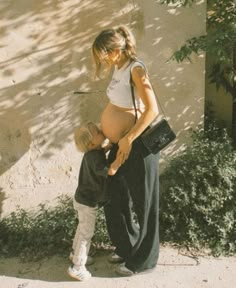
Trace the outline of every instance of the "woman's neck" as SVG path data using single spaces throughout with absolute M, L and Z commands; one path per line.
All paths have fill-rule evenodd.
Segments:
M 125 53 L 121 53 L 121 56 L 118 63 L 117 62 L 117 67 L 118 69 L 122 68 L 124 64 L 128 61 L 128 58 Z

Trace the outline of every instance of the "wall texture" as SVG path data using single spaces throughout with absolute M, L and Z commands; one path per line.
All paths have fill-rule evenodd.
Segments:
M 190 142 L 188 129 L 197 125 L 202 121 L 204 104 L 204 72 L 205 60 L 203 55 L 192 57 L 192 63 L 186 62 L 179 64 L 167 61 L 175 50 L 187 39 L 205 33 L 205 1 L 201 0 L 191 7 L 183 8 L 168 7 L 160 4 L 155 0 L 109 0 L 44 0 L 38 1 L 24 0 L 1 1 L 0 3 L 0 32 L 1 36 L 0 53 L 0 211 L 2 217 L 18 207 L 31 208 L 45 201 L 53 202 L 56 197 L 61 194 L 73 195 L 77 182 L 77 178 L 82 155 L 75 150 L 72 134 L 74 127 L 84 120 L 88 119 L 98 122 L 102 111 L 107 102 L 105 91 L 107 80 L 93 81 L 91 54 L 90 47 L 95 36 L 103 29 L 120 24 L 127 24 L 136 35 L 139 55 L 147 64 L 152 81 L 164 109 L 178 136 L 178 140 L 163 153 L 163 159 L 181 149 Z

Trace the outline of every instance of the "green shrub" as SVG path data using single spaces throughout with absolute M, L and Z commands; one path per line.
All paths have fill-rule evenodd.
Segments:
M 7 256 L 20 256 L 23 258 L 34 260 L 47 256 L 58 254 L 69 254 L 71 248 L 72 242 L 77 225 L 77 216 L 73 208 L 72 201 L 68 196 L 58 197 L 58 204 L 54 207 L 49 207 L 45 204 L 39 205 L 39 209 L 30 212 L 23 209 L 18 209 L 0 222 L 0 254 Z M 106 233 L 104 216 L 102 209 L 98 210 L 96 231 L 93 242 L 96 245 L 104 245 L 109 244 L 109 239 Z
M 107 230 L 106 222 L 104 213 L 103 208 L 99 208 L 97 212 L 96 223 L 95 232 L 92 241 L 92 243 L 96 246 L 105 248 L 106 247 L 111 247 L 112 244 L 111 243 Z
M 201 248 L 205 247 L 210 248 L 212 253 L 216 255 L 221 254 L 230 254 L 236 252 L 236 211 L 235 207 L 236 199 L 236 153 L 232 148 L 231 142 L 226 130 L 217 127 L 217 124 L 208 124 L 206 130 L 200 129 L 192 133 L 193 144 L 170 161 L 169 165 L 162 174 L 160 178 L 161 188 L 160 221 L 161 241 L 168 241 L 177 242 L 197 248 Z
M 172 242 L 197 248 L 210 248 L 214 255 L 236 253 L 236 211 L 235 207 L 236 199 L 236 153 L 232 148 L 231 143 L 226 131 L 208 123 L 206 130 L 200 129 L 192 133 L 193 144 L 172 159 L 160 178 L 161 188 L 160 215 L 160 233 L 162 242 Z M 41 205 L 34 211 L 30 212 L 22 209 L 18 209 L 0 222 L 0 255 L 13 256 L 20 256 L 24 259 L 31 260 L 55 254 L 68 255 L 77 225 L 77 217 L 72 205 L 72 199 L 67 196 L 58 197 L 58 205 L 49 208 L 46 204 Z M 95 233 L 92 243 L 99 247 L 111 245 L 107 232 L 103 209 L 98 209 Z

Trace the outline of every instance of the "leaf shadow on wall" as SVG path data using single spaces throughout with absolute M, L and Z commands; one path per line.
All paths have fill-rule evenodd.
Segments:
M 3 24 L 0 31 L 2 42 L 1 48 L 0 68 L 4 85 L 0 89 L 0 116 L 4 119 L 9 111 L 16 109 L 20 119 L 22 127 L 27 127 L 34 147 L 39 153 L 39 157 L 49 158 L 71 142 L 74 127 L 85 120 L 100 121 L 100 116 L 107 102 L 105 91 L 107 80 L 93 81 L 92 73 L 91 44 L 98 33 L 103 29 L 120 24 L 127 24 L 134 29 L 135 34 L 145 43 L 151 43 L 145 46 L 139 47 L 146 59 L 155 82 L 160 83 L 160 95 L 166 97 L 163 102 L 167 103 L 167 114 L 177 123 L 178 135 L 196 122 L 193 121 L 185 121 L 185 119 L 193 119 L 197 105 L 175 105 L 180 100 L 175 97 L 179 94 L 178 87 L 186 85 L 177 76 L 181 74 L 191 75 L 188 71 L 190 65 L 182 64 L 182 70 L 175 65 L 167 67 L 165 61 L 171 56 L 172 52 L 168 47 L 168 42 L 178 37 L 178 33 L 182 33 L 181 29 L 173 30 L 173 25 L 167 25 L 168 21 L 173 22 L 173 17 L 182 21 L 181 13 L 185 10 L 178 10 L 176 15 L 166 12 L 167 8 L 156 3 L 157 10 L 149 11 L 150 19 L 145 19 L 138 1 L 121 1 L 113 3 L 112 7 L 108 7 L 104 1 L 50 1 L 46 0 L 38 1 L 20 0 L 0 3 L 0 15 Z M 184 97 L 192 93 L 187 82 Z M 163 62 L 155 74 L 154 68 L 159 60 Z M 151 41 L 147 42 L 144 34 L 152 35 Z M 174 144 L 170 150 L 170 155 L 178 146 Z M 165 12 L 165 19 L 160 17 Z M 147 29 L 151 29 L 151 33 L 147 33 Z M 157 52 L 153 55 L 153 47 Z M 167 85 L 171 85 L 167 93 Z M 83 93 L 76 94 L 75 90 Z M 170 26 L 168 32 L 166 26 Z
M 34 148 L 40 151 L 41 157 L 49 158 L 71 141 L 74 127 L 85 120 L 100 121 L 100 116 L 107 102 L 105 92 L 106 80 L 93 81 L 92 72 L 91 45 L 96 35 L 105 27 L 111 27 L 121 23 L 128 24 L 131 14 L 126 6 L 130 5 L 130 1 L 124 1 L 125 5 L 121 8 L 118 2 L 112 11 L 112 17 L 103 1 L 50 1 L 46 0 L 34 2 L 25 0 L 0 3 L 0 16 L 3 22 L 0 33 L 3 40 L 1 47 L 0 69 L 3 81 L 0 90 L 1 95 L 0 102 L 1 119 L 9 118 L 8 114 L 12 115 L 12 111 L 17 111 L 15 123 L 9 124 L 3 123 L 9 130 L 11 136 L 28 126 L 28 132 L 25 149 L 29 149 L 30 141 L 34 141 Z M 26 153 L 19 147 L 18 155 Z M 13 154 L 12 163 L 18 159 Z M 12 165 L 6 164 L 5 171 Z M 76 94 L 75 91 L 81 91 L 85 93 Z M 1 173 L 4 173 L 2 164 Z M 19 125 L 19 131 L 15 131 Z
M 0 188 L 0 218 L 3 211 L 3 203 L 6 198 L 5 195 L 5 193 L 1 187 Z
M 31 141 L 31 137 L 29 131 L 27 127 L 27 123 L 24 118 L 22 114 L 16 109 L 6 109 L 4 114 L 0 115 L 0 175 L 2 174 L 16 163 L 29 149 Z

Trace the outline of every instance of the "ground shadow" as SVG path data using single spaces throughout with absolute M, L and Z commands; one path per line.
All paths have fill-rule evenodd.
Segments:
M 67 273 L 67 269 L 71 263 L 68 258 L 59 256 L 55 256 L 43 259 L 36 262 L 23 262 L 18 258 L 0 258 L 0 271 L 1 275 L 12 277 L 18 277 L 22 279 L 26 279 L 39 280 L 52 282 L 75 281 Z M 94 277 L 109 278 L 114 278 L 119 277 L 115 272 L 116 264 L 111 264 L 107 261 L 107 257 L 110 251 L 98 250 L 94 257 L 95 263 L 92 265 L 88 266 L 88 270 L 91 272 Z

